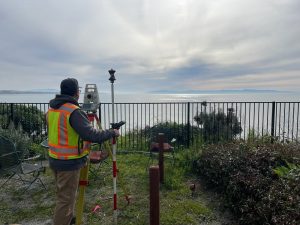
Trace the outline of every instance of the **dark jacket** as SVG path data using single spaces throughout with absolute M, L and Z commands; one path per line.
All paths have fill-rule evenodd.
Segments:
M 70 124 L 75 131 L 79 134 L 80 138 L 84 141 L 89 141 L 95 143 L 102 143 L 107 140 L 115 136 L 115 131 L 111 130 L 100 131 L 94 128 L 90 122 L 86 113 L 79 108 L 73 111 L 70 116 L 69 120 Z M 85 157 L 77 159 L 67 160 L 60 160 L 49 157 L 49 164 L 52 169 L 60 171 L 69 171 L 78 169 L 84 166 L 88 158 Z M 66 95 L 56 95 L 56 97 L 50 101 L 50 107 L 57 110 L 61 106 L 66 103 L 70 103 L 79 106 L 79 105 L 76 99 L 70 96 Z

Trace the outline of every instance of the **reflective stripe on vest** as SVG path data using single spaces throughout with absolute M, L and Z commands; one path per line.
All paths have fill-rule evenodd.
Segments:
M 79 136 L 71 126 L 69 120 L 71 113 L 75 110 L 79 108 L 78 106 L 68 103 L 66 103 L 58 109 L 48 109 L 48 138 L 49 152 L 49 156 L 56 159 L 62 159 L 64 160 L 81 158 L 89 153 L 90 146 L 90 142 L 84 142 L 83 146 L 78 146 L 79 142 Z

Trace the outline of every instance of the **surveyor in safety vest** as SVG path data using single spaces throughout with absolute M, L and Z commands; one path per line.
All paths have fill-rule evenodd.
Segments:
M 56 205 L 53 224 L 56 225 L 66 225 L 75 224 L 75 219 L 74 210 L 76 194 L 79 181 L 80 168 L 86 165 L 90 142 L 101 143 L 113 137 L 119 136 L 118 130 L 107 130 L 101 131 L 94 129 L 85 112 L 80 109 L 78 102 L 80 92 L 77 79 L 71 78 L 67 78 L 61 82 L 60 88 L 62 92 L 50 101 L 50 108 L 46 114 L 48 127 L 49 162 L 50 167 L 54 172 L 56 184 Z

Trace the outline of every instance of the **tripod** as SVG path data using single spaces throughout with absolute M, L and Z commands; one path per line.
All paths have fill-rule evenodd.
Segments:
M 90 164 L 90 160 L 87 160 L 87 165 L 80 170 L 79 186 L 77 203 L 76 208 L 76 225 L 80 225 L 82 220 L 83 215 L 84 199 L 86 186 L 88 185 L 88 177 Z M 95 112 L 89 112 L 87 113 L 89 120 L 93 126 L 101 130 L 102 130 L 99 118 Z M 125 198 L 129 205 L 130 200 L 130 197 L 126 188 L 125 188 L 123 180 L 121 178 L 120 182 L 121 186 L 125 195 Z M 108 141 L 107 141 L 103 143 L 104 147 L 108 152 L 109 155 L 111 159 L 113 159 L 112 150 L 111 151 L 111 146 Z M 111 124 L 111 125 L 113 129 L 118 129 L 123 125 L 126 123 L 122 121 L 117 123 Z M 113 168 L 113 171 L 117 171 L 117 167 Z M 116 196 L 114 193 L 114 200 L 116 201 L 115 196 Z
M 84 200 L 86 186 L 88 185 L 88 176 L 90 164 L 89 160 L 88 160 L 86 165 L 82 168 L 81 167 L 80 174 L 78 192 L 78 197 L 76 207 L 76 225 L 80 225 L 82 221 L 83 214 Z M 96 120 L 96 124 L 99 124 L 99 119 L 95 112 L 91 113 L 89 113 L 87 114 L 90 122 L 94 125 Z M 89 149 L 90 151 L 91 149 L 91 144 L 90 142 Z

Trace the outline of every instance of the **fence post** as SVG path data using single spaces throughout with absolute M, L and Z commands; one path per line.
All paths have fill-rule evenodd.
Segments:
M 272 110 L 271 125 L 271 143 L 275 142 L 274 141 L 275 133 L 275 110 L 276 106 L 275 108 L 276 104 L 274 100 L 272 103 Z
M 102 124 L 101 117 L 102 111 L 101 110 L 102 106 L 101 108 L 101 103 L 99 103 L 98 109 L 99 109 L 98 113 L 99 123 Z
M 164 183 L 164 133 L 159 133 L 158 135 L 159 151 L 159 163 L 160 179 L 160 183 Z
M 159 225 L 160 221 L 159 222 L 160 214 L 159 216 L 160 211 L 159 196 L 159 184 L 160 180 L 159 175 L 159 167 L 157 166 L 152 166 L 149 168 L 150 188 L 150 225 Z
M 190 120 L 190 102 L 188 102 L 187 105 L 188 106 L 187 111 L 187 146 L 189 149 L 190 145 L 191 136 L 190 131 L 191 127 Z

